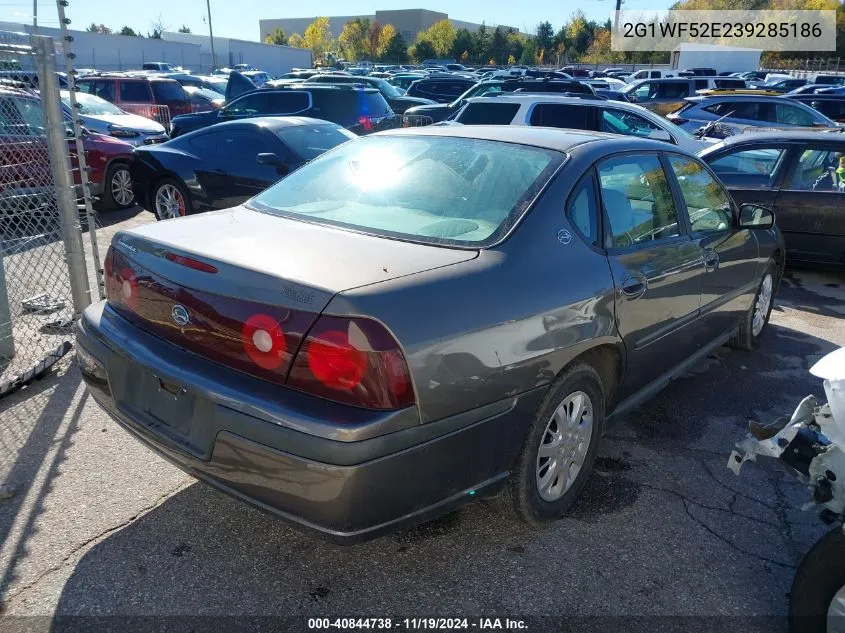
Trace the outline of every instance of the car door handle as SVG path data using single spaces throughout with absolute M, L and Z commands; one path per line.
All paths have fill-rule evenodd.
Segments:
M 641 275 L 632 275 L 623 280 L 621 288 L 621 292 L 627 297 L 631 299 L 635 299 L 641 297 L 646 291 L 648 286 L 647 279 Z
M 711 249 L 704 249 L 702 254 L 704 263 L 706 270 L 711 271 L 718 269 L 720 261 L 719 256 L 717 252 Z

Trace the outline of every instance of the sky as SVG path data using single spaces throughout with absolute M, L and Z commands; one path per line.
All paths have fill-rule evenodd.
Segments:
M 550 20 L 556 31 L 579 5 L 575 2 L 521 2 L 517 0 L 440 0 L 434 2 L 391 0 L 322 0 L 318 3 L 291 3 L 268 0 L 211 0 L 213 27 L 216 36 L 258 41 L 260 18 L 314 17 L 313 8 L 319 6 L 320 15 L 342 15 L 373 14 L 376 10 L 426 8 L 447 13 L 451 18 L 473 22 L 514 26 L 525 32 L 533 32 L 540 21 Z M 159 15 L 167 30 L 176 30 L 184 24 L 195 33 L 207 33 L 206 0 L 70 0 L 65 14 L 72 22 L 68 28 L 83 30 L 92 22 L 101 23 L 116 31 L 125 25 L 146 34 Z M 32 23 L 33 0 L 0 0 L 0 21 Z M 603 21 L 609 18 L 614 8 L 614 0 L 591 0 L 581 7 L 588 19 Z M 55 0 L 38 0 L 39 25 L 58 27 Z M 672 2 L 665 0 L 626 0 L 623 6 L 630 9 L 648 9 L 665 8 Z

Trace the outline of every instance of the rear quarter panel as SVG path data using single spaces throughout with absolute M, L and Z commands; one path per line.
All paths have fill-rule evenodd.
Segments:
M 615 334 L 613 283 L 606 257 L 583 244 L 564 216 L 564 202 L 575 179 L 565 167 L 506 241 L 466 262 L 342 292 L 330 301 L 324 313 L 340 315 L 366 315 L 376 317 L 391 330 L 404 350 L 413 377 L 422 421 L 427 422 L 472 409 L 550 383 L 565 365 L 588 348 L 604 343 L 621 346 Z M 568 231 L 572 238 L 566 245 L 557 238 L 560 231 Z

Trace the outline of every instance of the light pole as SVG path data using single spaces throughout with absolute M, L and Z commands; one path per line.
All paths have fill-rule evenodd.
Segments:
M 216 66 L 216 58 L 213 39 L 212 19 L 211 15 L 210 4 L 210 0 L 206 0 L 207 4 L 209 31 L 211 45 L 212 63 L 212 68 L 211 70 L 212 74 Z
M 37 27 L 38 4 L 38 0 L 33 0 L 33 34 L 37 34 L 37 30 L 38 26 Z

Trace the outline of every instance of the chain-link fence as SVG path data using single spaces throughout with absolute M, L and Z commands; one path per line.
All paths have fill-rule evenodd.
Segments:
M 77 211 L 77 201 L 81 196 L 81 172 L 79 168 L 79 149 L 70 124 L 65 121 L 60 108 L 58 79 L 55 73 L 53 41 L 49 38 L 31 38 L 18 34 L 0 33 L 0 65 L 14 66 L 39 72 L 40 92 L 0 84 L 0 395 L 17 386 L 21 379 L 38 373 L 70 349 L 72 319 L 90 299 L 90 283 L 82 237 L 82 223 Z

